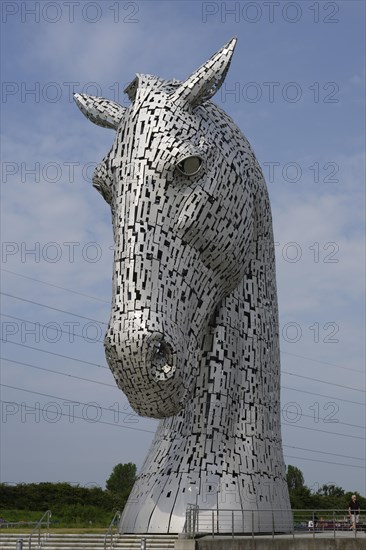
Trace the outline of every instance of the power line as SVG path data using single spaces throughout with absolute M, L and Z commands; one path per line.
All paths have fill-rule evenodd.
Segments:
M 109 369 L 109 367 L 91 362 L 79 359 L 69 356 L 52 352 L 10 340 L 6 340 L 6 343 L 8 343 L 20 346 L 40 352 L 65 358 L 90 365 L 95 366 L 100 368 Z M 281 385 L 281 388 L 286 389 L 297 391 L 302 393 L 306 393 L 320 396 L 347 402 L 364 406 L 365 404 L 333 396 L 330 396 L 313 392 L 302 390 Z M 314 378 L 301 376 L 295 373 L 291 373 L 286 371 L 282 371 L 282 373 L 297 377 L 303 378 L 332 385 L 346 389 L 348 389 L 365 393 L 365 391 L 359 389 L 341 385 L 326 381 L 319 380 Z M 81 335 L 72 334 L 75 336 L 79 336 Z M 11 317 L 13 316 L 6 315 L 5 316 Z M 70 334 L 67 331 L 66 334 Z
M 297 446 L 283 445 L 283 447 L 291 448 L 301 450 L 319 453 L 328 455 L 335 456 L 352 459 L 352 460 L 356 460 L 365 461 L 365 457 L 360 458 L 347 455 L 340 454 L 322 451 L 304 448 L 298 447 Z
M 109 370 L 109 367 L 91 362 L 79 359 L 69 356 L 52 352 L 38 348 L 30 346 L 9 340 L 5 341 L 8 343 L 13 344 L 44 353 L 57 356 L 93 366 Z M 291 387 L 281 385 L 281 389 L 285 389 L 318 396 L 327 398 L 358 405 L 366 406 L 366 403 L 362 403 L 338 397 L 339 396 L 331 396 L 327 395 Z
M 45 350 L 24 344 L 8 340 L 7 339 L 6 343 L 13 344 L 19 346 L 37 351 L 48 354 L 64 358 L 72 360 L 76 362 L 82 363 L 90 365 L 109 370 L 109 367 L 95 363 L 76 358 L 58 353 Z
M 22 362 L 13 360 L 3 357 L 0 356 L 0 359 L 14 363 L 18 365 L 26 366 L 32 368 L 53 373 L 53 374 L 57 374 L 63 376 L 70 377 L 76 379 L 93 383 L 97 384 L 111 387 L 115 389 L 118 389 L 117 385 L 111 384 L 106 383 L 85 378 L 70 374 L 52 370 L 47 368 L 41 367 L 27 363 Z
M 0 268 L 1 270 L 14 275 L 41 283 L 50 286 L 83 296 L 106 303 L 111 304 L 107 301 L 94 296 L 82 293 L 71 289 L 34 278 L 20 274 L 4 268 Z M 364 371 L 358 369 L 354 369 L 349 367 L 344 367 L 330 362 L 319 360 L 312 358 L 304 356 L 281 350 L 281 354 L 284 354 L 303 359 L 313 362 L 323 364 L 344 370 L 356 372 L 364 374 Z M 51 306 L 43 305 L 43 307 L 49 307 Z M 37 305 L 42 305 L 35 302 L 33 302 Z M 20 300 L 22 298 L 16 297 Z M 77 315 L 72 313 L 71 313 L 73 315 Z M 101 321 L 96 321 L 101 323 Z
M 0 386 L 7 387 L 18 391 L 22 391 L 28 393 L 39 395 L 50 398 L 65 401 L 72 403 L 77 403 L 80 405 L 88 406 L 92 403 L 88 403 L 72 400 L 65 398 L 44 393 L 34 391 L 21 388 L 14 386 L 4 384 L 0 384 Z M 100 409 L 110 412 L 116 413 L 115 409 L 103 407 L 97 404 Z M 121 414 L 125 416 L 130 416 L 132 415 L 137 417 L 137 413 L 132 413 L 122 412 L 118 410 L 118 414 Z M 155 432 L 150 432 L 153 433 Z
M 302 457 L 297 457 L 289 455 L 284 455 L 284 458 L 288 458 L 300 460 L 308 460 L 313 462 L 317 462 L 330 464 L 339 466 L 343 466 L 360 469 L 364 469 L 364 467 L 354 465 L 322 460 L 318 459 L 313 459 Z M 94 424 L 98 423 L 132 430 L 137 431 L 154 434 L 155 432 L 151 430 L 147 430 L 139 428 L 127 426 L 119 424 L 104 421 L 100 420 L 88 420 L 89 422 Z M 78 416 L 74 414 L 69 414 L 58 411 L 57 412 L 58 415 L 79 419 L 85 421 L 85 418 Z M 10 404 L 15 404 L 19 405 L 19 403 L 10 401 L 0 400 L 1 403 Z M 103 410 L 109 410 L 111 413 L 111 409 L 106 409 L 103 407 L 99 407 Z M 70 402 L 75 403 L 74 400 Z M 33 393 L 39 393 L 37 392 L 30 392 Z M 89 403 L 84 405 L 90 405 Z M 129 414 L 127 413 L 121 413 L 124 414 Z
M 109 370 L 109 367 L 88 361 L 65 355 L 35 347 L 20 343 L 9 340 L 5 341 L 8 343 L 37 351 L 48 354 L 68 359 L 77 362 Z M 319 396 L 338 400 L 360 405 L 365 406 L 363 403 L 361 403 L 333 396 L 326 395 L 299 389 L 295 388 L 291 388 L 286 386 L 281 386 L 281 388 L 295 391 Z M 294 376 L 301 376 L 299 375 L 291 374 Z
M 0 313 L 0 315 L 6 317 L 24 322 L 33 324 L 37 324 L 41 327 L 48 329 L 55 330 L 64 334 L 66 334 L 69 336 L 74 336 L 80 338 L 82 338 L 85 342 L 85 340 L 95 342 L 102 342 L 103 344 L 103 340 L 97 339 L 86 338 L 81 334 L 77 334 L 73 332 L 67 331 L 62 330 L 61 327 L 47 327 L 47 325 L 37 322 L 14 316 L 8 314 Z
M 290 426 L 308 430 L 313 431 L 325 433 L 332 435 L 337 435 L 352 438 L 364 440 L 364 438 L 347 434 L 344 434 L 336 432 L 329 432 L 325 430 L 322 430 L 314 428 L 310 428 L 302 426 L 300 426 L 288 423 L 281 423 L 284 425 L 288 425 Z M 36 394 L 50 396 L 46 394 L 41 394 L 41 393 L 26 389 L 17 387 L 7 386 L 20 391 Z M 63 399 L 67 400 L 66 398 L 56 397 L 57 396 L 52 396 L 53 398 L 58 399 Z M 0 384 L 0 386 L 6 386 L 5 384 Z
M 70 402 L 75 403 L 75 401 L 62 397 L 38 392 L 4 384 L 0 384 L 2 386 L 21 391 L 28 393 L 39 395 L 51 398 Z M 362 458 L 354 457 L 350 457 L 346 455 L 339 455 L 335 453 L 324 452 L 316 450 L 306 448 L 302 448 L 294 446 L 282 445 L 285 447 L 291 448 L 324 454 L 343 457 L 347 458 L 351 458 L 355 460 L 365 460 Z M 109 409 L 98 405 L 100 409 L 105 410 L 110 412 L 114 412 L 113 409 Z M 81 405 L 91 405 L 87 403 L 77 402 Z M 131 413 L 118 413 L 129 416 Z M 149 431 L 149 433 L 155 433 L 149 430 L 142 430 L 145 431 Z M 292 458 L 298 458 L 302 459 L 302 457 L 289 457 Z M 125 427 L 117 424 L 111 424 L 113 425 L 117 425 L 121 427 Z M 309 459 L 303 458 L 306 460 L 317 460 L 315 459 Z M 79 418 L 85 420 L 85 418 L 79 417 L 74 418 Z M 328 462 L 334 464 L 340 464 L 338 463 Z M 140 430 L 137 428 L 130 428 L 133 429 Z M 8 403 L 13 403 L 11 402 L 4 401 Z M 65 416 L 71 416 L 70 414 Z M 96 423 L 100 421 L 95 421 Z M 354 466 L 359 468 L 359 466 Z
M 337 432 L 330 432 L 326 430 L 324 430 L 313 428 L 302 426 L 296 425 L 298 424 L 293 424 L 285 422 L 281 422 L 282 426 L 287 426 L 294 427 L 311 431 L 322 432 L 320 433 L 325 433 L 328 435 L 337 435 L 350 438 L 359 439 L 365 441 L 365 438 L 348 434 L 345 434 Z
M 360 389 L 346 386 L 327 381 L 314 378 L 301 375 L 282 370 L 281 373 L 297 377 L 304 379 L 315 381 L 320 383 L 324 383 L 330 385 L 340 387 L 344 389 L 348 389 L 353 391 L 357 391 L 365 394 L 365 390 Z
M 352 424 L 345 422 L 338 421 L 334 422 L 327 422 L 327 418 L 324 418 L 318 417 L 318 421 L 325 421 L 325 423 L 334 424 L 343 425 L 351 427 L 359 428 L 365 430 L 366 428 L 366 426 L 361 426 Z M 307 417 L 313 419 L 314 419 L 314 415 L 308 415 L 301 412 L 299 415 L 301 417 Z
M 366 468 L 365 467 L 354 465 L 341 463 L 337 463 L 329 461 L 326 461 L 318 459 L 313 459 L 309 458 L 292 456 L 288 455 L 284 455 L 285 458 L 288 458 L 302 460 L 306 460 L 314 462 L 314 461 L 322 463 L 331 464 L 335 464 L 339 466 L 343 466 L 360 469 L 364 470 Z
M 9 340 L 6 340 L 6 343 L 8 343 L 20 346 L 37 351 L 73 360 L 78 362 L 87 364 L 101 368 L 108 369 L 109 367 L 91 362 L 83 360 L 57 353 L 44 350 Z M 325 383 L 329 385 L 333 385 L 344 389 L 348 389 L 365 393 L 365 391 L 359 389 L 341 385 L 326 381 L 324 381 L 309 377 L 305 377 L 294 373 L 290 373 L 286 371 L 282 371 L 282 373 L 297 377 L 304 378 L 315 381 Z M 300 391 L 304 393 L 308 393 L 321 396 L 328 397 L 332 399 L 337 399 L 347 401 L 336 397 L 328 396 L 323 395 L 312 392 L 308 392 L 304 390 L 294 390 L 296 391 Z M 349 402 L 361 405 L 364 404 L 356 402 L 350 401 Z M 281 387 L 286 388 L 285 385 Z M 295 389 L 293 388 L 287 388 L 288 389 Z
M 109 326 L 106 323 L 87 317 L 83 316 L 70 312 L 56 308 L 43 304 L 16 296 L 6 293 L 0 292 L 0 294 L 33 304 L 43 307 L 72 315 L 77 317 L 82 318 L 99 323 Z M 315 381 L 320 383 L 324 383 L 342 388 L 360 392 L 365 393 L 363 390 L 342 385 L 331 382 L 318 379 L 297 374 L 282 370 L 282 373 L 285 374 L 305 379 Z M 61 332 L 65 332 L 61 328 Z M 80 336 L 79 334 L 74 336 Z M 307 359 L 311 360 L 310 358 Z
M 80 380 L 111 387 L 114 389 L 118 389 L 117 385 L 102 382 L 93 380 L 66 373 L 64 373 L 50 369 L 10 359 L 4 357 L 0 357 L 2 359 L 16 364 L 25 366 L 43 371 L 49 372 L 53 374 L 57 374 L 63 376 L 69 377 Z M 339 421 L 337 424 L 342 425 L 358 428 L 365 429 L 365 426 L 361 426 Z M 303 417 L 314 418 L 314 416 L 306 414 L 302 412 L 299 415 L 299 417 Z M 318 421 L 323 421 L 327 419 L 319 417 Z
M 308 460 L 313 462 L 317 462 L 330 464 L 340 466 L 345 466 L 360 469 L 365 469 L 360 466 L 340 463 L 328 461 L 317 459 L 313 459 L 302 457 L 297 457 L 289 455 L 284 455 L 284 458 L 288 458 L 302 460 Z M 92 421 L 95 425 L 97 423 L 114 426 L 121 428 L 125 428 L 137 431 L 140 431 L 154 434 L 155 432 L 151 430 L 147 430 L 139 428 L 133 428 L 131 427 L 104 421 L 100 420 Z M 85 418 L 78 416 L 74 414 L 72 415 L 58 411 L 58 414 L 62 416 L 70 417 L 82 420 L 85 420 Z M 19 403 L 0 400 L 1 403 L 6 403 L 11 404 L 15 403 L 19 406 Z
M 6 343 L 10 343 L 45 353 L 65 358 L 90 365 L 109 370 L 109 367 L 97 364 L 68 356 L 44 350 L 23 344 L 11 341 L 7 341 Z M 366 406 L 366 403 L 362 403 L 354 401 L 341 398 L 337 396 L 331 396 L 314 392 L 303 390 L 297 388 L 293 388 L 281 385 L 281 389 L 286 389 L 299 392 L 318 396 L 358 405 Z M 35 368 L 38 368 L 42 370 L 50 370 L 39 367 L 23 363 L 25 365 Z M 21 363 L 10 359 L 4 358 L 3 359 L 16 363 L 23 364 Z M 349 389 L 356 389 L 336 384 L 331 384 Z M 81 378 L 80 379 L 88 381 L 95 382 L 95 381 L 87 379 Z M 284 373 L 289 374 L 300 377 L 301 376 L 291 373 Z M 316 380 L 309 377 L 305 378 L 312 380 Z M 355 427 L 359 427 L 361 426 L 351 425 Z M 64 374 L 67 376 L 71 376 L 73 375 Z M 57 372 L 58 374 L 62 374 L 64 373 Z M 51 372 L 55 372 L 57 371 L 49 371 Z M 357 391 L 363 391 L 362 389 Z
M 154 434 L 155 432 L 151 430 L 148 430 L 140 428 L 135 428 L 128 426 L 123 425 L 109 422 L 101 420 L 88 420 L 89 423 L 93 423 L 94 424 L 98 423 L 106 425 L 115 426 L 121 428 L 122 428 Z M 85 421 L 86 419 L 82 417 L 78 416 L 74 414 L 69 414 L 58 411 L 57 414 L 64 416 L 78 419 L 83 420 Z M 13 402 L 8 401 L 0 400 L 1 403 L 14 404 L 14 403 L 18 405 L 20 404 L 18 403 L 13 401 Z
M 108 324 L 104 322 L 91 318 L 77 314 L 64 310 L 50 306 L 34 301 L 17 296 L 8 293 L 2 292 L 0 292 L 0 294 L 1 294 L 8 297 L 36 305 L 63 313 L 68 314 L 73 316 L 102 324 L 108 326 Z
M 364 371 L 358 369 L 354 369 L 349 367 L 345 367 L 328 362 L 311 358 L 304 356 L 303 356 L 289 352 L 284 351 L 281 348 L 280 353 L 311 361 L 314 362 L 331 366 L 341 369 L 349 371 L 357 372 L 363 374 L 364 374 Z
M 317 393 L 309 391 L 297 389 L 298 388 L 293 388 L 281 385 L 281 389 L 285 389 L 290 390 L 297 391 L 297 392 L 309 394 L 336 400 L 353 404 L 361 405 L 362 406 L 366 406 L 366 402 L 362 403 L 337 397 Z
M 59 289 L 85 297 L 98 301 L 105 303 L 110 305 L 110 302 L 94 296 L 77 291 L 61 286 L 38 279 L 21 274 L 15 272 L 4 268 L 0 268 L 0 270 L 17 276 L 26 279 L 34 281 Z

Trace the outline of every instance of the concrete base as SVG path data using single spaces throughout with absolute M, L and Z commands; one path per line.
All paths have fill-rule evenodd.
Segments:
M 221 538 L 204 538 L 196 540 L 196 547 L 191 540 L 192 546 L 174 546 L 182 550 L 364 550 L 366 546 L 366 538 L 362 536 L 356 538 L 348 537 L 341 537 L 337 538 L 327 537 L 311 538 L 310 536 L 293 539 L 289 537 L 278 536 L 278 537 L 234 538 L 225 537 Z M 176 541 L 179 542 L 189 542 L 187 541 Z
M 198 546 L 197 547 L 198 542 L 192 539 L 183 539 L 183 538 L 175 541 L 175 543 L 174 550 L 197 550 Z

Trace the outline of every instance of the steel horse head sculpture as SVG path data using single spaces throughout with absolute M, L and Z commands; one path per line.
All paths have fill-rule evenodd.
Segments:
M 79 94 L 74 95 L 78 107 L 95 124 L 116 130 L 114 145 L 95 171 L 93 184 L 111 206 L 115 244 L 112 311 L 105 341 L 107 360 L 118 385 L 127 396 L 133 409 L 141 415 L 162 419 L 149 452 L 123 514 L 119 531 L 129 533 L 177 533 L 183 530 L 187 505 L 192 504 L 204 509 L 241 511 L 240 521 L 235 518 L 235 529 L 240 532 L 286 530 L 291 522 L 280 431 L 279 340 L 274 248 L 270 207 L 264 177 L 249 143 L 229 117 L 210 100 L 225 80 L 236 42 L 234 38 L 183 82 L 163 80 L 150 75 L 138 75 L 126 89 L 131 105 L 127 108 L 107 99 Z

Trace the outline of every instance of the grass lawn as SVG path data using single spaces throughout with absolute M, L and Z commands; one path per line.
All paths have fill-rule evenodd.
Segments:
M 69 513 L 66 518 L 62 513 L 54 513 L 51 517 L 50 532 L 61 533 L 106 533 L 113 516 L 113 512 L 106 512 L 102 510 L 94 515 L 92 522 L 89 519 L 88 511 L 86 506 L 84 518 L 82 513 L 77 516 L 71 517 Z M 0 533 L 15 533 L 19 532 L 26 533 L 31 533 L 34 528 L 36 523 L 40 520 L 44 513 L 43 511 L 7 509 L 0 509 L 0 518 L 10 523 L 18 523 L 18 525 L 8 527 L 0 522 Z M 29 525 L 30 522 L 35 525 Z
M 83 527 L 78 528 L 74 528 L 70 527 L 71 528 L 63 527 L 58 528 L 56 527 L 50 528 L 50 533 L 53 534 L 99 534 L 97 533 L 103 534 L 107 532 L 107 527 L 103 528 L 97 528 L 89 527 L 81 528 Z M 2 535 L 18 533 L 25 534 L 30 534 L 33 529 L 21 527 L 15 528 L 0 528 L 0 536 Z

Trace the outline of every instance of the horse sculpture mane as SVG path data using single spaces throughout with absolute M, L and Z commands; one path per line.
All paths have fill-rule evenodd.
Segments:
M 76 94 L 76 102 L 85 115 L 96 124 L 116 130 L 116 137 L 111 150 L 96 169 L 92 183 L 111 206 L 115 244 L 112 312 L 105 340 L 106 357 L 117 382 L 138 414 L 162 419 L 147 457 L 124 510 L 120 530 L 127 533 L 177 533 L 183 530 L 187 506 L 192 504 L 202 509 L 235 511 L 235 531 L 286 531 L 290 524 L 289 503 L 281 444 L 280 422 L 278 322 L 274 248 L 269 200 L 263 175 L 250 145 L 230 118 L 210 100 L 222 84 L 229 68 L 236 42 L 234 38 L 184 82 L 162 80 L 149 75 L 138 75 L 125 90 L 131 102 L 129 109 L 103 98 Z

